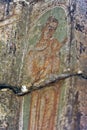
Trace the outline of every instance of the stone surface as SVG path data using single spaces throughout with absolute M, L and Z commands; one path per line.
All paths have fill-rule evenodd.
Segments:
M 22 19 L 22 16 L 25 16 L 22 4 L 18 3 L 20 2 L 14 3 L 15 2 L 10 2 L 8 16 L 6 13 L 7 3 L 1 1 L 0 6 L 0 73 L 0 84 L 3 83 L 12 85 L 13 83 L 13 86 L 18 86 L 19 82 L 20 82 L 19 80 L 21 76 L 21 71 L 23 64 L 23 59 L 22 57 L 23 53 L 21 53 L 23 50 L 24 49 L 22 45 L 23 38 L 22 30 L 21 25 L 26 24 L 24 23 L 20 23 Z M 7 130 L 5 129 L 14 130 L 18 130 L 19 128 L 20 123 L 19 122 L 21 107 L 21 99 L 17 97 L 13 94 L 14 93 L 8 90 L 7 90 L 5 91 L 0 91 L 0 129 Z M 20 29 L 21 27 L 21 31 Z M 21 36 L 22 38 L 20 38 Z M 25 29 L 25 26 L 24 27 Z M 23 32 L 24 34 L 24 31 Z
M 70 3 L 66 0 L 41 0 L 33 1 L 35 0 L 23 1 L 19 0 L 13 1 L 9 1 L 9 5 L 5 0 L 0 1 L 0 84 L 2 83 L 9 84 L 15 86 L 20 86 L 25 85 L 28 87 L 32 84 L 38 84 L 48 77 L 52 74 L 60 74 L 69 69 L 69 67 L 71 72 L 82 70 L 86 75 L 87 71 L 87 10 L 87 0 L 71 0 Z M 70 78 L 61 82 L 55 83 L 48 87 L 41 90 L 36 91 L 28 95 L 23 98 L 16 97 L 10 90 L 0 91 L 0 129 L 19 130 L 73 130 L 87 130 L 87 113 L 86 92 L 87 80 L 80 78 L 76 77 L 74 78 Z M 27 3 L 29 1 L 30 5 Z

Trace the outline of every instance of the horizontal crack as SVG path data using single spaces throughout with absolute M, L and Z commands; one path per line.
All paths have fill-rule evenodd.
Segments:
M 37 90 L 39 90 L 43 88 L 48 87 L 54 83 L 58 82 L 58 81 L 67 79 L 68 78 L 76 76 L 80 77 L 84 79 L 87 79 L 87 75 L 83 73 L 79 72 L 81 73 L 77 72 L 79 73 L 66 73 L 58 75 L 52 75 L 48 78 L 39 84 L 37 85 L 32 85 L 28 88 L 25 86 L 20 87 L 16 86 L 13 86 L 5 84 L 0 84 L 0 90 L 5 89 L 9 89 L 13 91 L 14 93 L 15 94 L 19 96 L 22 96 Z

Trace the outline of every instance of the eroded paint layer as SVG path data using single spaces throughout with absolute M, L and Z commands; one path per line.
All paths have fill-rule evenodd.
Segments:
M 24 109 L 23 116 L 23 122 L 24 126 L 23 124 L 23 130 L 27 130 L 28 128 L 28 123 L 30 111 L 30 102 L 31 96 L 27 95 L 24 97 L 23 108 Z
M 56 126 L 57 120 L 58 110 L 57 112 L 58 108 L 59 98 L 60 89 L 60 85 L 58 84 L 56 84 L 50 88 L 47 88 L 37 92 L 33 92 L 32 94 L 31 103 L 30 120 L 29 118 L 29 130 L 56 130 Z
M 66 44 L 67 40 L 67 28 L 65 16 L 66 18 L 66 16 L 63 9 L 64 8 L 56 7 L 52 9 L 47 11 L 45 14 L 43 14 L 37 22 L 36 27 L 35 25 L 33 29 L 31 28 L 29 44 L 30 42 L 30 50 L 28 54 L 27 53 L 26 67 L 27 72 L 26 72 L 29 78 L 31 83 L 34 83 L 46 78 L 48 76 L 51 74 L 57 74 L 59 73 L 60 65 L 60 51 L 65 44 Z
M 57 74 L 62 72 L 64 68 L 63 69 L 63 65 L 61 65 L 61 61 L 64 62 L 63 60 L 64 58 L 64 53 L 61 51 L 63 46 L 66 50 L 67 36 L 67 27 L 66 14 L 63 8 L 59 6 L 55 6 L 47 10 L 39 18 L 36 22 L 36 24 L 30 28 L 29 39 L 29 51 L 26 57 L 26 73 L 31 84 L 38 84 L 44 80 L 52 74 Z M 28 129 L 31 130 L 55 130 L 57 129 L 57 125 L 59 101 L 60 93 L 61 83 L 56 83 L 51 86 L 42 90 L 34 92 L 31 95 L 30 107 L 29 120 L 29 125 Z

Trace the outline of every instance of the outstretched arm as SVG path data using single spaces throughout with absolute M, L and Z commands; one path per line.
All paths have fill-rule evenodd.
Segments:
M 66 37 L 65 37 L 61 44 L 62 46 L 67 42 L 68 38 Z

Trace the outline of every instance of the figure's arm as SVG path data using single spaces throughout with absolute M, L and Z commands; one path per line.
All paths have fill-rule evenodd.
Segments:
M 65 37 L 61 44 L 62 47 L 67 41 L 69 39 L 66 37 Z
M 66 37 L 61 43 L 56 39 L 53 40 L 53 44 L 54 42 L 53 47 L 55 51 L 57 50 L 61 50 L 59 49 L 66 43 L 68 38 Z

